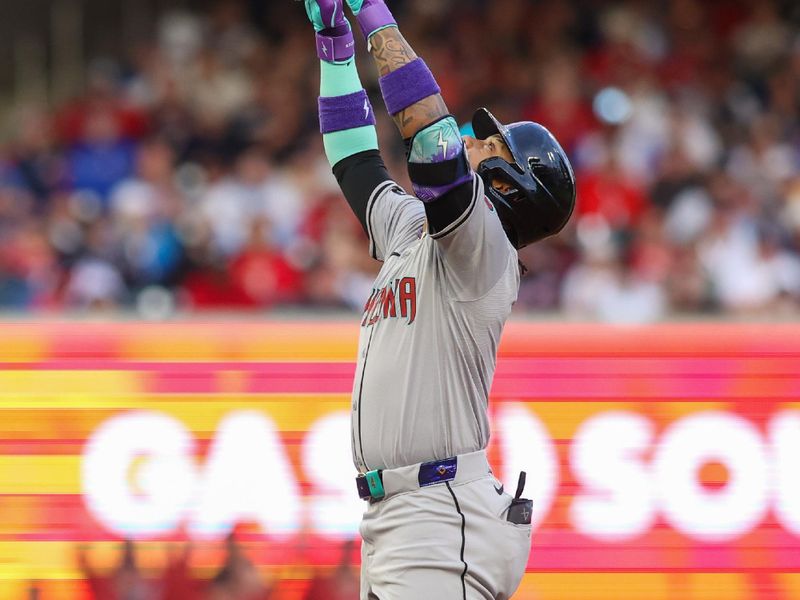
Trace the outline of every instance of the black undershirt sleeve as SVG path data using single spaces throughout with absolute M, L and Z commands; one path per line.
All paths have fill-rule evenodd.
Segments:
M 469 181 L 448 192 L 434 201 L 425 203 L 425 209 L 428 222 L 429 233 L 434 234 L 443 230 L 456 221 L 463 215 L 470 205 L 473 193 L 473 182 Z
M 348 203 L 367 233 L 366 213 L 368 201 L 374 190 L 381 184 L 391 179 L 380 154 L 379 150 L 367 150 L 350 156 L 339 161 L 333 168 L 333 172 Z
M 378 150 L 368 150 L 350 156 L 338 162 L 333 168 L 333 172 L 348 203 L 366 232 L 367 230 L 366 217 L 367 203 L 374 190 L 381 184 L 391 179 Z M 430 233 L 435 233 L 444 229 L 459 218 L 468 208 L 472 199 L 473 189 L 473 182 L 469 181 L 455 188 L 436 200 L 424 204 Z

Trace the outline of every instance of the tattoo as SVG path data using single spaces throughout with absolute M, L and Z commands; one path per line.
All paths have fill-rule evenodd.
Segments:
M 430 124 L 449 114 L 447 107 L 441 95 L 438 94 L 424 99 L 405 109 L 393 117 L 405 140 L 412 137 L 415 133 Z
M 418 57 L 400 33 L 397 28 L 392 27 L 379 31 L 370 38 L 371 51 L 381 76 L 384 76 L 393 71 L 414 60 Z
M 397 28 L 391 27 L 377 32 L 369 38 L 370 50 L 379 72 L 382 77 L 418 58 L 416 54 Z M 433 122 L 449 114 L 447 107 L 441 95 L 437 94 L 426 98 L 408 107 L 393 117 L 395 123 L 404 139 L 410 138 L 421 129 Z

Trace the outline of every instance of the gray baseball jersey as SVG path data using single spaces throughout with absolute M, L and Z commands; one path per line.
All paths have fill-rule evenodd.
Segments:
M 473 175 L 473 196 L 466 211 L 445 229 L 434 234 L 426 233 L 424 204 L 389 180 L 376 187 L 369 200 L 366 219 L 372 257 L 384 261 L 363 314 L 352 402 L 352 441 L 354 462 L 359 471 L 393 468 L 473 452 L 485 448 L 489 441 L 488 401 L 502 329 L 519 291 L 519 272 L 516 252 L 506 236 L 494 208 L 485 197 L 482 179 Z

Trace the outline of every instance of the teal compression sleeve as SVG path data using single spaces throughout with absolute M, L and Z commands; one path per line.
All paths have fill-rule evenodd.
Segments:
M 324 97 L 343 96 L 362 90 L 362 86 L 354 60 L 341 64 L 334 64 L 324 61 L 320 61 L 321 74 L 320 91 L 320 95 Z
M 345 158 L 363 151 L 378 149 L 377 134 L 374 125 L 365 125 L 329 132 L 323 134 L 323 141 L 325 150 L 329 163 L 333 166 Z M 321 103 L 325 103 L 325 99 L 352 96 L 364 91 L 353 59 L 343 64 L 336 64 L 320 61 L 321 69 L 320 97 Z M 361 111 L 361 105 L 352 108 Z

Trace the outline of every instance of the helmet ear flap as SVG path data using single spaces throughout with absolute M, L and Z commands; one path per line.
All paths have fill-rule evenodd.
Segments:
M 515 248 L 519 249 L 519 232 L 517 231 L 515 214 L 512 206 L 513 202 L 502 195 L 499 191 L 492 187 L 485 184 L 485 195 L 494 207 L 504 231 L 509 240 Z
M 495 187 L 496 182 L 514 189 L 517 196 L 533 195 L 537 193 L 539 187 L 535 179 L 529 176 L 525 171 L 524 167 L 515 163 L 510 163 L 499 157 L 492 157 L 481 162 L 478 168 L 478 172 L 482 177 L 487 186 Z
M 503 197 L 505 201 L 510 203 L 519 202 L 524 196 L 523 192 L 515 179 L 509 176 L 505 170 L 494 170 L 488 169 L 484 181 L 485 185 L 490 188 L 496 193 Z
M 508 239 L 515 248 L 520 248 L 514 206 L 524 200 L 524 196 L 516 184 L 515 179 L 507 172 L 511 165 L 502 159 L 496 158 L 491 158 L 481 162 L 478 168 L 478 175 L 483 179 L 485 196 L 493 205 Z M 494 186 L 496 182 L 510 187 L 505 191 Z

